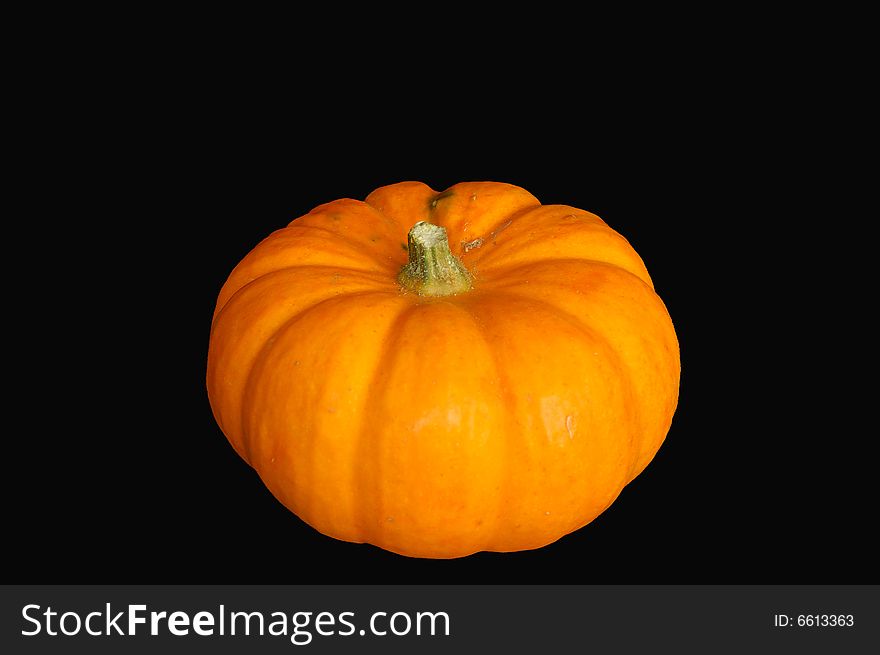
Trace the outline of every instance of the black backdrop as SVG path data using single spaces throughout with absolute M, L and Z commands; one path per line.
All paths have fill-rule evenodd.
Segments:
M 805 348 L 791 319 L 801 306 L 785 257 L 798 240 L 800 218 L 778 195 L 782 178 L 775 164 L 784 147 L 759 118 L 746 125 L 708 99 L 699 108 L 628 105 L 599 113 L 588 104 L 541 98 L 514 111 L 505 102 L 478 109 L 454 99 L 428 114 L 423 104 L 373 103 L 370 112 L 343 95 L 312 97 L 276 107 L 269 122 L 262 104 L 154 101 L 130 119 L 126 115 L 96 127 L 90 140 L 59 132 L 78 146 L 60 162 L 72 181 L 43 191 L 67 207 L 60 218 L 39 217 L 30 228 L 36 241 L 49 239 L 64 252 L 49 283 L 39 283 L 41 303 L 51 303 L 52 320 L 41 324 L 40 370 L 22 384 L 42 401 L 23 430 L 9 437 L 6 547 L 9 583 L 877 583 L 865 519 L 873 504 L 864 464 L 817 416 L 817 399 L 801 390 L 810 370 L 792 367 Z M 339 542 L 315 532 L 275 501 L 252 470 L 236 456 L 212 418 L 204 383 L 210 320 L 217 293 L 232 267 L 264 236 L 321 203 L 342 197 L 363 198 L 375 187 L 403 180 L 422 180 L 439 191 L 459 181 L 492 180 L 522 185 L 545 203 L 565 203 L 595 212 L 629 240 L 642 256 L 676 325 L 682 352 L 682 396 L 668 439 L 649 468 L 591 525 L 540 550 L 513 554 L 480 554 L 450 562 L 408 559 L 367 546 Z

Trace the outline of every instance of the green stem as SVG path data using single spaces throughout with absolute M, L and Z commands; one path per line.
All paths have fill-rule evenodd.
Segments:
M 408 234 L 408 245 L 409 261 L 401 270 L 398 276 L 398 281 L 404 289 L 426 296 L 444 296 L 457 294 L 470 290 L 472 286 L 472 279 L 470 274 L 458 258 L 451 253 L 445 228 L 426 222 L 417 222 Z

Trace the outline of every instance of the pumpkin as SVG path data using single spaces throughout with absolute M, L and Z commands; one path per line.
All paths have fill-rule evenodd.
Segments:
M 652 459 L 667 434 L 677 404 L 680 370 L 678 342 L 669 316 L 642 261 L 630 244 L 597 216 L 567 205 L 543 205 L 525 189 L 502 183 L 460 183 L 439 194 L 421 182 L 406 182 L 378 188 L 363 201 L 341 199 L 320 206 L 264 239 L 235 267 L 219 293 L 211 329 L 206 386 L 215 418 L 229 441 L 280 502 L 320 532 L 340 540 L 371 544 L 409 557 L 454 558 L 482 551 L 515 551 L 542 547 L 587 524 L 605 510 Z

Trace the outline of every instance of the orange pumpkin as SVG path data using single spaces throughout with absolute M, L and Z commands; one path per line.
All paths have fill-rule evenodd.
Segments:
M 368 543 L 411 557 L 453 558 L 481 551 L 514 551 L 542 547 L 587 524 L 607 508 L 652 459 L 667 434 L 677 402 L 680 370 L 678 344 L 671 320 L 640 258 L 626 240 L 593 214 L 569 206 L 543 205 L 523 188 L 501 183 L 460 183 L 439 194 L 420 182 L 405 182 L 376 189 L 363 201 L 344 199 L 324 204 L 267 237 L 236 266 L 219 294 L 210 339 L 206 385 L 216 420 L 235 449 L 256 471 L 278 500 L 318 531 L 341 540 Z

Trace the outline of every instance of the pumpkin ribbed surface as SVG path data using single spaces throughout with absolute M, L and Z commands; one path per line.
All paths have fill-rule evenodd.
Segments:
M 321 533 L 343 540 L 370 543 L 408 556 L 449 558 L 484 550 L 511 551 L 541 547 L 594 520 L 653 458 L 669 429 L 678 398 L 679 350 L 673 326 L 640 257 L 624 238 L 591 213 L 564 205 L 544 205 L 520 187 L 498 183 L 461 183 L 439 194 L 422 183 L 410 182 L 379 188 L 362 201 L 343 199 L 322 205 L 261 241 L 233 271 L 220 292 L 211 329 L 207 378 L 208 394 L 217 422 L 237 452 L 251 465 L 278 500 Z M 470 274 L 468 290 L 443 297 L 403 290 L 397 277 L 408 262 L 407 234 L 420 221 L 445 228 L 451 252 Z

